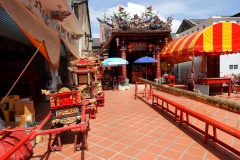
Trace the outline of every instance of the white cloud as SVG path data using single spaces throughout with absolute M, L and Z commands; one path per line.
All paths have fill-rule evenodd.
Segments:
M 176 2 L 172 2 L 166 1 L 168 2 L 158 3 L 153 4 L 155 11 L 156 9 L 159 13 L 160 14 L 164 16 L 168 16 L 176 14 L 183 12 L 188 12 L 186 5 L 185 4 L 187 3 L 178 2 L 180 1 Z
M 94 10 L 93 8 L 89 7 L 90 16 L 91 26 L 93 27 L 97 27 L 98 26 L 99 27 L 100 26 L 98 21 L 97 21 L 96 17 L 101 18 L 103 17 L 104 11 L 100 10 Z
M 137 15 L 141 16 L 141 13 L 145 12 L 146 8 L 147 7 L 137 4 L 133 4 L 135 3 L 128 2 L 127 5 L 127 7 L 124 6 L 125 9 L 128 14 L 129 12 L 131 17 L 133 17 L 134 14 L 139 14 Z

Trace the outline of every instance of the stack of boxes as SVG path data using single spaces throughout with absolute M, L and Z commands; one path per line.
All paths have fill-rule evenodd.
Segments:
M 35 112 L 34 108 L 33 101 L 28 100 L 30 99 L 21 100 L 20 98 L 20 101 L 16 103 L 15 108 L 15 122 L 18 123 L 19 123 L 18 126 L 23 127 L 25 122 L 29 121 L 30 122 L 35 121 Z
M 19 99 L 19 95 L 9 95 L 4 101 L 3 106 L 5 117 L 6 118 L 5 121 L 7 126 L 16 127 L 24 127 L 24 123 L 28 121 L 30 122 L 35 121 L 35 112 L 34 108 L 33 101 L 28 98 Z M 3 101 L 3 98 L 2 99 Z

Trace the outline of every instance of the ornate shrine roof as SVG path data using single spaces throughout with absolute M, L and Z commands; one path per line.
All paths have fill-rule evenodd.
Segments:
M 90 67 L 82 68 L 72 67 L 67 68 L 69 69 L 69 71 L 76 73 L 86 73 L 93 72 L 97 72 L 97 68 L 95 67 Z
M 90 66 L 94 65 L 94 62 L 93 62 L 86 58 L 80 58 L 80 59 L 72 61 L 70 63 L 75 66 Z
M 152 6 L 149 6 L 144 13 L 142 13 L 140 17 L 136 14 L 132 17 L 131 17 L 128 12 L 127 14 L 123 7 L 120 6 L 118 12 L 119 13 L 114 13 L 110 18 L 106 17 L 105 13 L 104 16 L 103 20 L 102 20 L 98 18 L 97 19 L 100 23 L 102 34 L 102 41 L 107 42 L 113 33 L 158 33 L 171 32 L 171 28 L 173 19 L 171 15 L 168 17 L 166 22 L 160 19 L 157 14 L 152 12 Z
M 144 27 L 146 28 L 131 28 L 124 30 L 113 30 L 112 33 L 158 33 L 169 32 L 172 30 L 170 29 L 166 29 L 156 30 L 152 30 L 148 27 Z

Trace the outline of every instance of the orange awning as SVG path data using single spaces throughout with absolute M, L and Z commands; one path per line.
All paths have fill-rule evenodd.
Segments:
M 190 61 L 192 60 L 188 57 L 163 57 L 163 60 L 169 62 L 174 62 L 174 64 L 176 64 Z
M 216 55 L 232 53 L 236 53 L 240 51 L 240 25 L 236 24 L 237 23 L 225 22 L 221 22 L 223 23 L 218 23 L 199 31 L 179 38 L 170 42 L 165 46 L 161 52 L 161 56 L 165 57 L 178 56 L 186 56 L 188 57 L 193 55 L 197 56 L 208 55 Z
M 57 33 L 55 32 L 39 19 L 17 0 L 0 0 L 0 2 L 11 17 L 23 32 L 26 35 L 37 49 L 40 45 L 42 41 L 45 41 L 44 45 L 41 47 L 40 51 L 45 58 L 55 67 L 57 68 L 59 67 L 60 53 L 60 40 Z

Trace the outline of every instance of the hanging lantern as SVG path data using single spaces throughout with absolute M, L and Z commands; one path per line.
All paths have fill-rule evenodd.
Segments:
M 127 48 L 130 53 L 131 53 L 131 51 L 133 47 L 133 46 L 134 45 L 130 44 L 126 46 L 128 47 Z
M 119 38 L 116 38 L 116 43 L 118 49 L 119 43 Z
M 148 47 L 150 52 L 151 52 L 154 46 L 152 46 L 154 45 L 150 43 L 152 42 L 150 42 L 147 47 Z
M 168 42 L 168 38 L 165 38 L 166 45 Z

